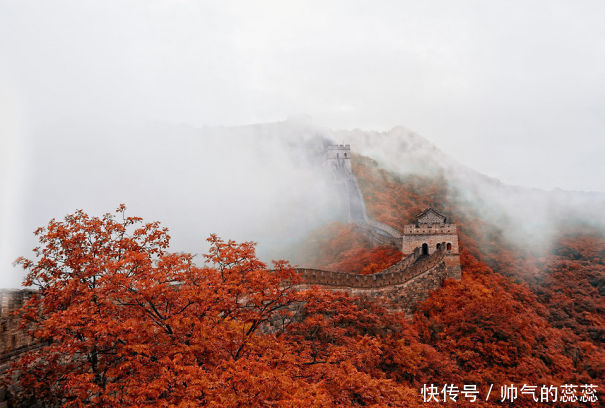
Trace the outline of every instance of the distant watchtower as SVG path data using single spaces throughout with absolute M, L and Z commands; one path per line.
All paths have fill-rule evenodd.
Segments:
M 415 224 L 405 225 L 402 241 L 402 252 L 406 254 L 412 253 L 415 248 L 420 247 L 423 255 L 429 255 L 439 249 L 445 249 L 447 254 L 445 259 L 449 278 L 460 279 L 461 275 L 457 228 L 455 224 L 447 223 L 447 217 L 431 208 L 428 208 L 421 213 L 417 215 Z
M 349 222 L 365 225 L 368 221 L 365 206 L 364 200 L 351 167 L 351 149 L 349 144 L 344 145 L 328 145 L 325 153 L 326 165 L 330 168 L 336 187 L 340 193 L 344 218 Z
M 350 144 L 344 145 L 328 145 L 326 153 L 326 160 L 329 166 L 335 170 L 344 171 L 350 173 L 352 172 L 350 157 L 351 159 L 351 153 Z

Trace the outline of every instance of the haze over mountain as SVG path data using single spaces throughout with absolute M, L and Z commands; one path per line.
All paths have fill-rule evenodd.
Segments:
M 505 236 L 523 246 L 537 243 L 543 247 L 555 231 L 565 222 L 581 223 L 605 230 L 600 214 L 605 208 L 605 195 L 601 193 L 550 191 L 508 186 L 455 162 L 426 139 L 399 126 L 387 132 L 353 131 L 336 131 L 312 125 L 303 120 L 235 127 L 210 127 L 198 129 L 186 126 L 155 124 L 140 126 L 101 123 L 51 127 L 34 131 L 30 141 L 31 153 L 22 195 L 13 197 L 15 211 L 11 228 L 2 226 L 2 264 L 6 270 L 17 256 L 29 254 L 35 243 L 32 231 L 52 218 L 59 218 L 79 208 L 91 214 L 101 214 L 126 202 L 131 214 L 160 221 L 171 230 L 173 251 L 204 252 L 206 236 L 214 232 L 226 239 L 257 241 L 260 255 L 266 260 L 289 257 L 292 248 L 308 233 L 330 221 L 343 220 L 339 202 L 323 163 L 324 147 L 331 143 L 348 143 L 355 154 L 366 156 L 377 161 L 377 165 L 399 175 L 417 174 L 445 178 L 451 199 L 461 203 L 460 207 L 479 214 L 482 219 L 501 228 Z M 18 269 L 4 274 L 1 287 L 17 287 L 23 274 Z
M 444 178 L 449 186 L 449 199 L 459 203 L 459 208 L 466 208 L 477 213 L 484 220 L 502 228 L 505 237 L 524 246 L 548 246 L 551 236 L 565 225 L 580 224 L 589 225 L 605 232 L 605 221 L 601 215 L 605 209 L 605 192 L 593 192 L 566 191 L 559 189 L 549 191 L 541 189 L 507 185 L 496 179 L 480 173 L 454 160 L 423 137 L 403 127 L 396 127 L 387 132 L 356 131 L 334 131 L 334 139 L 347 141 L 357 153 L 367 156 L 377 161 L 378 165 L 397 174 L 418 174 Z
M 276 0 L 215 2 L 127 0 L 118 1 L 30 0 L 0 2 L 0 128 L 3 138 L 27 139 L 28 129 L 48 127 L 60 122 L 122 120 L 140 123 L 157 120 L 196 126 L 265 123 L 302 113 L 310 114 L 317 122 L 334 128 L 387 130 L 401 123 L 429 138 L 449 154 L 473 168 L 515 185 L 604 191 L 605 109 L 605 2 L 594 0 L 575 2 L 550 0 L 493 2 L 436 0 L 428 2 L 406 0 L 375 2 L 334 0 L 281 2 Z

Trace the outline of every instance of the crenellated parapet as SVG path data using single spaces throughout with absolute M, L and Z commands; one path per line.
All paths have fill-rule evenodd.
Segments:
M 415 310 L 417 304 L 428 298 L 431 291 L 439 288 L 448 277 L 448 268 L 446 264 L 447 253 L 446 249 L 441 249 L 430 255 L 422 255 L 421 249 L 417 248 L 412 254 L 396 264 L 378 273 L 371 275 L 363 275 L 304 268 L 296 268 L 304 283 L 298 286 L 302 289 L 317 286 L 326 289 L 344 291 L 356 296 L 366 296 L 385 303 L 389 308 L 401 311 L 409 315 Z
M 446 216 L 431 208 L 428 208 L 416 217 L 416 223 L 405 225 L 401 243 L 401 248 L 402 252 L 406 253 L 420 246 L 423 253 L 429 255 L 440 249 L 445 249 L 446 255 L 445 259 L 448 270 L 448 277 L 456 279 L 461 279 L 460 257 L 458 239 L 457 227 L 454 223 L 449 223 Z
M 444 234 L 457 234 L 457 228 L 455 224 L 435 225 L 426 225 L 418 226 L 413 224 L 404 226 L 404 235 L 421 235 Z
M 461 279 L 461 274 L 458 243 L 457 228 L 455 224 L 449 223 L 446 216 L 432 208 L 428 208 L 418 215 L 414 224 L 405 225 L 402 232 L 393 227 L 371 219 L 367 214 L 364 199 L 351 166 L 351 145 L 345 144 L 327 146 L 325 154 L 326 164 L 331 168 L 336 188 L 340 193 L 343 206 L 343 214 L 348 222 L 353 223 L 366 235 L 374 246 L 388 245 L 398 248 L 405 254 L 410 254 L 419 246 L 424 255 L 430 255 L 443 245 L 447 251 L 446 261 L 449 277 L 457 279 Z
M 300 275 L 305 285 L 313 285 L 326 286 L 336 288 L 382 288 L 402 284 L 423 273 L 441 263 L 444 263 L 444 258 L 446 255 L 446 250 L 440 250 L 428 256 L 422 256 L 421 249 L 417 247 L 411 254 L 399 262 L 380 272 L 373 274 L 365 275 L 306 268 L 295 268 Z
M 38 346 L 37 343 L 27 333 L 27 331 L 20 327 L 21 323 L 21 316 L 17 313 L 31 296 L 35 295 L 38 291 L 27 289 L 2 289 L 0 292 L 0 373 L 5 371 L 9 362 L 24 352 Z

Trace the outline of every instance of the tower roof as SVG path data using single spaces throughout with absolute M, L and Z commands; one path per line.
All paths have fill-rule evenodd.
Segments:
M 416 219 L 419 224 L 428 223 L 432 224 L 439 223 L 446 223 L 447 217 L 434 209 L 429 207 L 416 216 Z

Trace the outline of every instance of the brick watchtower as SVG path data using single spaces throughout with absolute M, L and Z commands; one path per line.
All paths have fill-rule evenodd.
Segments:
M 329 165 L 332 169 L 341 171 L 344 173 L 352 174 L 351 161 L 350 162 L 351 154 L 350 144 L 345 145 L 328 145 L 326 153 L 326 159 Z
M 447 217 L 431 208 L 428 208 L 416 217 L 416 224 L 405 225 L 402 240 L 402 253 L 409 254 L 413 252 L 415 248 L 420 247 L 423 255 L 430 255 L 438 249 L 444 247 L 447 252 L 445 259 L 446 265 L 448 269 L 448 278 L 461 279 L 460 257 L 459 252 L 457 229 L 456 225 L 447 223 Z
M 331 170 L 336 185 L 341 196 L 341 201 L 343 205 L 343 211 L 348 222 L 352 222 L 363 225 L 367 224 L 368 218 L 366 212 L 364 200 L 351 167 L 351 153 L 350 144 L 344 145 L 331 145 L 327 146 L 326 157 L 326 164 Z

